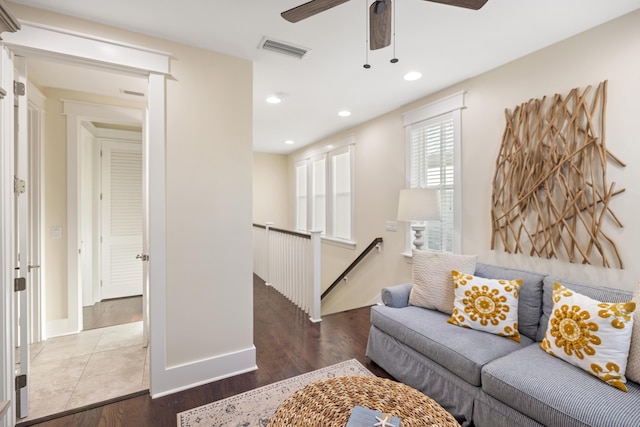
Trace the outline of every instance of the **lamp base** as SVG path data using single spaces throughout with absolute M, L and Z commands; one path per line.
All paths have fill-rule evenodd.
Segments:
M 411 227 L 414 232 L 414 239 L 413 244 L 417 250 L 422 250 L 424 243 L 423 234 L 426 227 L 425 225 L 412 225 Z

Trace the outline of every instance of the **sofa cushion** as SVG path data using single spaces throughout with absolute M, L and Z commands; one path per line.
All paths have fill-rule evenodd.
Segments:
M 615 303 L 603 303 L 571 290 L 556 282 L 554 286 L 553 296 L 554 304 L 545 337 L 539 346 L 548 353 L 581 368 L 612 386 L 627 392 L 625 374 L 632 329 L 632 319 L 635 303 L 631 302 Z
M 544 425 L 551 426 L 603 426 L 629 427 L 638 425 L 638 409 L 640 402 L 640 385 L 629 381 L 627 394 L 608 385 L 579 368 L 547 354 L 537 345 L 529 346 L 488 363 L 482 370 L 482 385 L 483 391 Z
M 632 300 L 632 292 L 624 290 L 590 285 L 582 283 L 569 281 L 563 279 L 546 276 L 543 281 L 542 311 L 542 315 L 540 319 L 540 326 L 536 337 L 536 341 L 542 341 L 548 325 L 549 319 L 553 306 L 553 301 L 552 296 L 554 283 L 558 282 L 569 289 L 596 300 L 604 302 L 626 302 Z
M 531 339 L 523 336 L 520 343 L 495 335 L 470 329 L 458 327 L 447 323 L 448 315 L 437 311 L 413 306 L 402 308 L 394 308 L 383 306 L 373 306 L 371 313 L 371 323 L 379 329 L 434 361 L 474 386 L 480 385 L 482 367 L 489 362 L 532 343 Z
M 640 383 L 640 283 L 638 283 L 633 294 L 633 300 L 636 304 L 636 310 L 634 313 L 634 320 L 632 336 L 627 365 L 626 375 L 628 379 Z
M 460 273 L 454 270 L 452 274 L 454 281 L 455 300 L 452 315 L 448 322 L 455 325 L 474 329 L 507 337 L 519 342 L 520 336 L 518 329 L 518 291 L 522 284 L 522 279 L 509 280 L 481 278 L 468 274 Z
M 504 279 L 509 280 L 522 279 L 523 283 L 519 291 L 518 302 L 518 327 L 520 334 L 535 340 L 537 336 L 542 309 L 543 281 L 545 275 L 526 271 L 478 263 L 476 267 L 475 275 L 481 277 L 496 279 Z
M 412 279 L 414 285 L 409 296 L 409 304 L 430 309 L 434 309 L 451 315 L 453 308 L 454 295 L 453 280 L 450 271 L 455 270 L 472 275 L 476 268 L 477 256 L 473 256 L 413 250 Z

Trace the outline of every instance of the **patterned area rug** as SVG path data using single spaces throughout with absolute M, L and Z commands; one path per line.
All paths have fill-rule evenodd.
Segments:
M 283 401 L 297 390 L 314 381 L 332 377 L 359 375 L 372 376 L 374 375 L 355 359 L 347 361 L 278 382 L 221 400 L 214 402 L 177 414 L 177 426 L 182 427 L 222 427 L 226 426 L 259 427 L 266 426 L 269 418 Z

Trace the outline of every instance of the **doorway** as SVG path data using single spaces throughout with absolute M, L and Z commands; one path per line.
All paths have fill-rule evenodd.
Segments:
M 149 364 L 142 322 L 142 305 L 143 281 L 142 262 L 135 256 L 143 252 L 142 231 L 143 227 L 142 148 L 144 106 L 122 107 L 106 104 L 110 97 L 75 91 L 71 88 L 46 85 L 36 78 L 62 65 L 36 60 L 30 69 L 34 71 L 33 81 L 42 88 L 47 102 L 47 118 L 45 122 L 44 179 L 46 183 L 43 214 L 46 248 L 42 261 L 45 284 L 56 283 L 56 274 L 69 264 L 63 255 L 68 253 L 54 248 L 76 234 L 79 242 L 77 287 L 76 292 L 83 304 L 68 307 L 70 316 L 62 319 L 46 319 L 44 333 L 47 340 L 31 345 L 31 360 L 28 420 L 149 389 Z M 84 331 L 84 311 L 105 299 L 115 299 L 136 294 L 139 308 L 132 324 L 117 327 L 112 323 L 87 332 L 73 331 L 72 309 L 77 309 L 78 328 Z M 41 312 L 56 312 L 55 302 L 67 296 L 65 287 L 47 286 L 48 295 L 42 302 Z M 56 199 L 74 198 L 78 213 L 74 221 L 58 216 Z M 77 153 L 75 161 L 59 162 L 54 153 L 65 150 Z M 69 171 L 78 171 L 76 180 L 55 181 L 57 175 L 70 176 Z M 66 67 L 67 73 L 74 73 L 79 81 L 84 70 Z M 122 287 L 129 282 L 136 282 L 134 289 L 128 291 Z M 137 241 L 132 246 L 129 234 L 132 228 Z M 61 103 L 59 115 L 51 104 Z M 104 103 L 87 103 L 88 98 Z
M 166 340 L 164 335 L 166 326 L 162 296 L 167 288 L 164 270 L 166 255 L 165 214 L 165 79 L 169 72 L 169 54 L 147 50 L 124 44 L 60 29 L 54 29 L 34 23 L 23 23 L 19 33 L 3 34 L 3 44 L 8 55 L 37 56 L 61 59 L 74 64 L 92 65 L 95 69 L 115 71 L 146 79 L 149 99 L 145 117 L 146 131 L 143 143 L 145 166 L 148 173 L 144 186 L 148 191 L 145 201 L 145 217 L 150 219 L 144 228 L 150 230 L 153 239 L 148 239 L 149 234 L 145 235 L 144 271 L 146 277 L 154 276 L 154 298 L 148 291 L 143 302 L 145 318 L 154 322 L 153 334 L 144 334 L 151 353 L 151 377 L 162 378 L 166 371 L 166 357 L 163 351 L 154 352 L 153 347 L 164 348 Z M 66 316 L 66 329 L 78 331 L 79 319 L 78 313 L 82 303 L 77 285 L 79 264 L 78 257 L 80 245 L 77 231 L 67 227 L 65 237 L 68 243 L 66 252 L 71 254 L 66 270 L 71 273 L 65 280 L 68 292 L 62 303 Z M 13 384 L 12 373 L 15 362 L 13 333 L 8 333 L 14 329 L 13 307 L 5 315 L 6 324 L 0 344 L 3 385 Z M 2 185 L 1 204 L 12 211 L 13 184 L 13 168 L 5 161 L 0 169 Z M 0 255 L 2 266 L 12 266 L 14 257 L 11 247 L 18 237 L 13 230 L 10 222 L 3 221 L 0 230 L 7 250 Z M 13 67 L 11 62 L 3 57 L 1 64 L 2 88 L 12 87 Z M 77 220 L 78 210 L 74 197 L 68 197 L 68 223 L 74 224 Z M 78 155 L 77 146 L 70 146 L 65 160 L 74 165 Z M 5 123 L 13 121 L 12 110 L 0 106 L 0 112 Z M 8 162 L 13 160 L 13 150 L 3 143 L 3 157 Z M 12 399 L 13 390 L 3 387 L 1 399 L 6 400 Z M 3 127 L 3 142 L 13 140 L 8 127 Z M 68 134 L 77 133 L 77 129 L 69 126 L 70 112 L 66 112 Z M 70 170 L 67 178 L 77 182 L 78 170 Z M 9 413 L 6 417 L 9 424 L 15 424 L 15 414 Z M 153 396 L 155 388 L 152 381 L 150 389 Z M 42 232 L 46 235 L 52 230 L 48 229 Z M 149 217 L 148 212 L 154 212 L 154 216 Z M 153 252 L 153 262 L 148 260 Z
M 133 322 L 143 321 L 143 272 L 140 258 L 143 251 L 143 192 L 142 125 L 125 125 L 109 122 L 83 121 L 80 130 L 80 208 L 81 272 L 83 311 L 83 330 L 87 330 Z

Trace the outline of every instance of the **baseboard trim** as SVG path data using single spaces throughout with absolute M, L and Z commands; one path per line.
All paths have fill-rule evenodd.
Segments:
M 152 384 L 151 390 L 158 390 L 150 395 L 153 399 L 171 394 L 241 374 L 257 370 L 256 359 L 256 351 L 255 346 L 251 346 L 250 348 L 236 352 L 218 356 L 208 359 L 178 366 L 167 368 L 162 372 L 158 387 Z
M 68 335 L 75 334 L 79 332 L 74 326 L 68 317 L 67 319 L 62 319 L 47 321 L 45 328 L 45 339 Z

